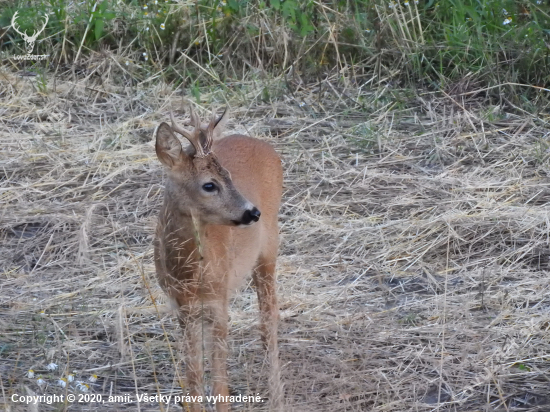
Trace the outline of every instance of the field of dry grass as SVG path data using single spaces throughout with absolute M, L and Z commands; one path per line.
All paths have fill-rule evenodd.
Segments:
M 281 244 L 278 271 L 281 319 L 279 340 L 287 411 L 550 411 L 550 303 L 549 272 L 550 200 L 548 115 L 522 112 L 504 98 L 500 106 L 487 106 L 484 92 L 443 96 L 385 88 L 371 90 L 335 81 L 321 94 L 296 84 L 294 97 L 283 93 L 269 104 L 259 99 L 263 91 L 256 81 L 243 82 L 229 102 L 233 114 L 228 128 L 270 141 L 284 159 L 285 192 L 280 214 Z M 112 84 L 65 78 L 43 79 L 0 71 L 0 188 L 1 210 L 0 243 L 0 409 L 8 411 L 176 411 L 181 407 L 156 403 L 50 404 L 24 406 L 12 401 L 13 395 L 82 393 L 88 383 L 88 393 L 101 395 L 182 394 L 178 377 L 183 373 L 179 325 L 163 307 L 165 299 L 157 284 L 152 261 L 152 238 L 163 191 L 163 171 L 154 154 L 152 135 L 155 126 L 167 118 L 170 106 L 181 107 L 181 91 L 155 81 L 125 88 Z M 267 367 L 259 335 L 255 292 L 250 284 L 231 303 L 229 374 L 233 393 L 267 396 Z M 210 91 L 196 108 L 203 113 L 226 104 L 220 91 Z M 234 410 L 267 411 L 269 402 L 235 404 Z M 72 372 L 76 379 L 62 388 L 58 381 Z

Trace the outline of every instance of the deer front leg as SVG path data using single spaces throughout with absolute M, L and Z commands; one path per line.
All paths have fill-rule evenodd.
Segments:
M 213 396 L 218 397 L 216 404 L 216 412 L 226 412 L 230 409 L 228 403 L 220 401 L 219 395 L 225 398 L 229 396 L 227 370 L 227 358 L 228 350 L 227 346 L 228 324 L 228 305 L 226 301 L 214 303 L 211 308 L 212 320 L 212 368 Z
M 257 290 L 260 312 L 260 324 L 262 339 L 266 348 L 271 370 L 269 378 L 270 404 L 270 411 L 276 411 L 281 410 L 283 399 L 283 388 L 280 377 L 279 356 L 277 337 L 279 314 L 276 292 L 275 262 L 267 259 L 260 259 L 260 264 L 253 273 L 253 279 Z
M 186 373 L 188 389 L 189 394 L 193 397 L 201 396 L 204 400 L 204 391 L 203 378 L 204 374 L 203 361 L 203 331 L 200 305 L 192 305 L 190 306 L 182 306 L 179 310 L 178 317 L 183 331 L 184 347 L 184 356 L 186 368 Z M 194 403 L 190 405 L 190 412 L 200 412 L 202 408 L 199 403 Z

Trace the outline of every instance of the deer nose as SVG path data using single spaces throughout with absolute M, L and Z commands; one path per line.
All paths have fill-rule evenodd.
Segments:
M 261 215 L 261 212 L 255 207 L 251 208 L 253 209 L 247 210 L 245 211 L 242 217 L 241 224 L 245 224 L 247 225 L 258 221 Z

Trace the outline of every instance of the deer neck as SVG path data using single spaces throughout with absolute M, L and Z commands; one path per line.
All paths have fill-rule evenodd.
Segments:
M 202 260 L 203 252 L 203 244 L 205 237 L 205 229 L 204 224 L 201 224 L 199 220 L 191 214 L 183 214 L 177 211 L 169 201 L 166 201 L 163 208 L 162 218 L 165 236 L 167 240 L 166 247 L 179 250 L 178 255 L 184 257 L 182 263 L 195 265 Z

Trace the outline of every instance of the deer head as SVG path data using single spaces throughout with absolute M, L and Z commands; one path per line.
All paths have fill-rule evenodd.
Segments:
M 260 217 L 260 211 L 236 189 L 229 173 L 220 163 L 212 149 L 214 137 L 218 134 L 226 116 L 227 110 L 217 119 L 214 113 L 211 120 L 205 128 L 201 127 L 201 121 L 191 108 L 190 113 L 190 123 L 195 129 L 191 132 L 176 124 L 171 113 L 172 127 L 165 123 L 160 124 L 156 132 L 156 152 L 159 159 L 168 169 L 168 180 L 166 188 L 167 201 L 172 204 L 172 208 L 182 215 L 187 216 L 194 216 L 204 223 L 227 225 L 248 225 L 258 221 Z M 181 134 L 191 143 L 190 149 L 185 151 L 174 132 Z
M 47 14 L 45 14 L 45 21 L 41 29 L 34 31 L 32 35 L 30 36 L 27 35 L 26 32 L 21 32 L 20 27 L 16 22 L 17 14 L 18 16 L 18 11 L 16 11 L 12 18 L 11 24 L 15 31 L 20 34 L 26 43 L 26 48 L 27 54 L 31 54 L 34 48 L 35 42 L 39 34 L 43 31 L 46 26 L 48 22 L 49 18 Z

